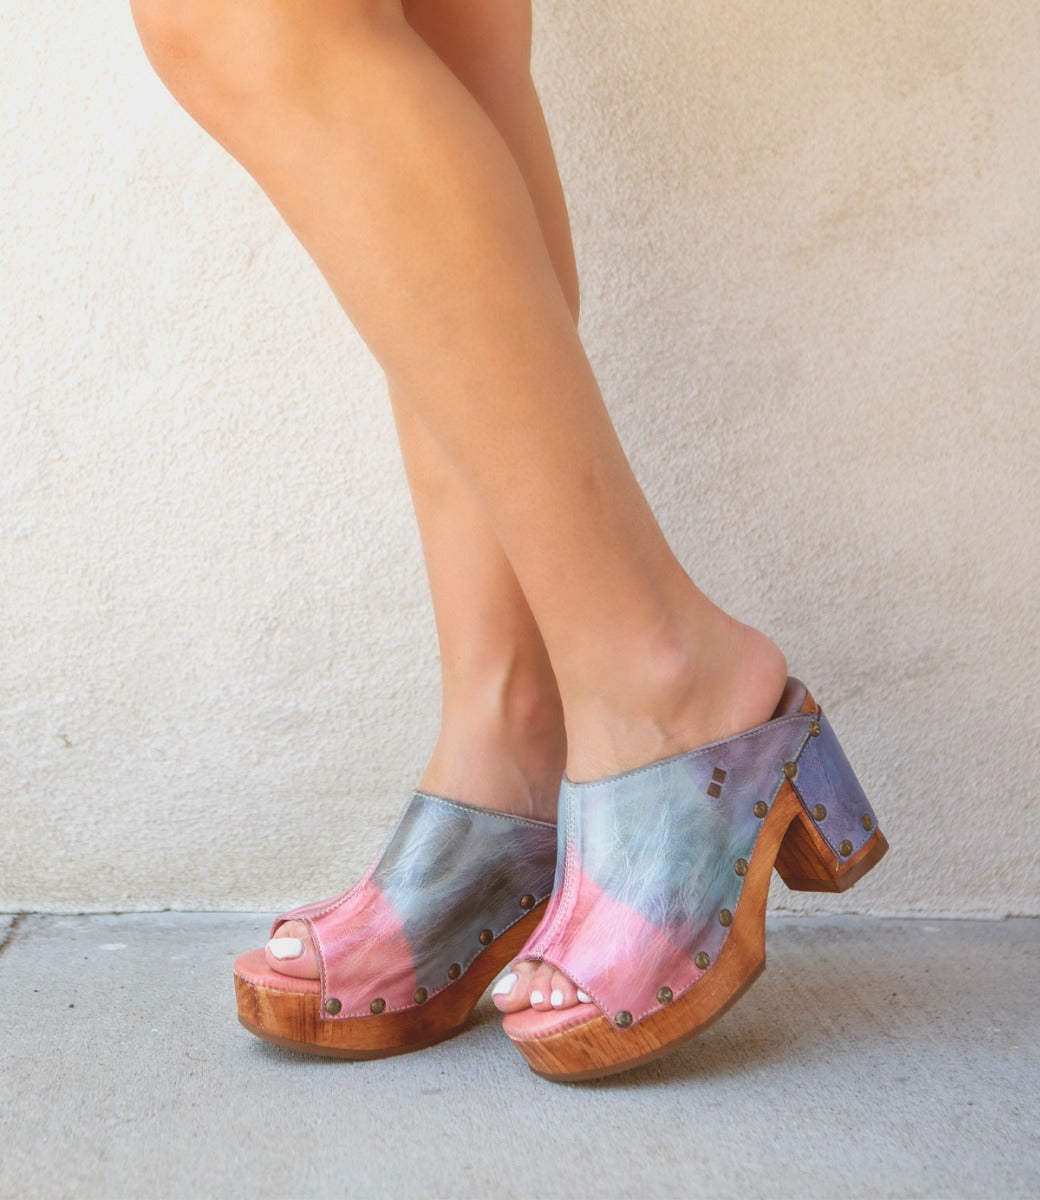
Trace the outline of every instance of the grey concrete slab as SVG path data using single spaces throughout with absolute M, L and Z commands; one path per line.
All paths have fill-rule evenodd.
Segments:
M 0 1195 L 6 1198 L 385 1197 L 742 1197 L 1026 1197 L 1040 1193 L 1040 1020 L 1040 921 L 972 922 L 788 919 L 770 923 L 770 969 L 732 1012 L 680 1053 L 612 1081 L 561 1087 L 534 1078 L 504 1038 L 486 1001 L 463 1036 L 428 1051 L 373 1063 L 332 1063 L 280 1051 L 249 1036 L 235 1021 L 230 972 L 232 957 L 264 935 L 264 919 L 239 915 L 155 915 L 24 918 L 0 958 L 0 1010 L 5 1014 L 0 1080 Z

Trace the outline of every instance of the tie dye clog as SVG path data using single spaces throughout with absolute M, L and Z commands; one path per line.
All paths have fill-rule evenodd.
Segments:
M 533 932 L 553 887 L 557 832 L 554 824 L 489 811 L 416 791 L 380 857 L 354 887 L 332 899 L 303 906 L 276 919 L 272 932 L 289 919 L 305 922 L 317 952 L 321 979 L 300 979 L 270 969 L 262 949 L 240 956 L 234 968 L 239 1018 L 245 1027 L 263 1039 L 300 1051 L 348 1059 L 377 1058 L 419 1049 L 459 1033 L 485 989 Z
M 579 1080 L 612 1074 L 658 1057 L 695 1035 L 740 997 L 765 966 L 764 921 L 769 882 L 774 865 L 790 888 L 840 891 L 852 885 L 879 861 L 888 848 L 873 812 L 827 720 L 804 686 L 792 679 L 772 720 L 747 732 L 637 770 L 590 783 L 563 783 L 560 810 L 560 844 L 553 898 L 542 921 L 518 957 L 551 963 L 594 1001 L 551 1013 L 528 1009 L 506 1016 L 503 1027 L 536 1073 L 554 1080 Z

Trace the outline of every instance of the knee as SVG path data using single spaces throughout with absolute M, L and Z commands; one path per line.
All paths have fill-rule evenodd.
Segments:
M 130 0 L 131 14 L 144 50 L 157 73 L 165 79 L 194 57 L 204 38 L 207 15 L 214 17 L 212 9 L 207 14 L 207 6 L 199 0 Z
M 182 104 L 194 111 L 210 98 L 243 100 L 251 94 L 265 94 L 308 77 L 315 50 L 374 23 L 393 7 L 391 0 L 245 0 L 130 0 L 132 16 L 143 46 L 152 66 Z
M 229 28 L 234 18 L 233 6 L 224 0 L 130 0 L 131 14 L 146 55 L 154 70 L 181 105 L 205 125 L 210 125 L 206 117 L 212 102 L 220 103 L 220 94 L 237 68 L 238 53 L 227 54 L 224 45 L 231 42 Z

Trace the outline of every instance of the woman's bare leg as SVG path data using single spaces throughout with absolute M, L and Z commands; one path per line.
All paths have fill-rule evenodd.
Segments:
M 566 751 L 562 708 L 553 672 L 539 631 L 515 575 L 473 493 L 416 414 L 417 405 L 396 389 L 392 394 L 394 413 L 424 549 L 441 651 L 442 717 L 440 737 L 419 786 L 463 801 L 553 820 Z M 495 125 L 518 165 L 535 208 L 542 236 L 575 321 L 578 307 L 577 277 L 567 210 L 549 137 L 530 75 L 531 14 L 529 0 L 408 0 L 404 10 L 410 25 L 462 83 Z
M 513 571 L 472 492 L 403 396 L 392 392 L 394 415 L 424 551 L 439 641 L 442 683 L 442 720 L 436 747 L 418 784 L 422 789 L 476 805 L 554 821 L 566 750 L 562 706 L 545 645 Z M 517 160 L 533 200 L 546 244 L 575 320 L 578 312 L 578 284 L 567 210 L 541 108 L 530 77 L 530 6 L 528 0 L 410 0 L 405 9 L 410 24 L 456 75 L 490 117 Z M 305 924 L 293 921 L 280 927 L 280 938 L 299 939 L 304 951 L 287 961 L 269 957 L 270 966 L 293 975 L 317 979 L 319 973 Z
M 549 659 L 533 616 L 493 533 L 453 468 L 405 403 L 395 396 L 394 411 L 423 545 L 438 632 L 442 688 L 441 725 L 437 743 L 418 785 L 425 790 L 476 805 L 554 821 L 566 750 L 562 708 Z
M 770 716 L 783 685 L 786 664 L 767 638 L 727 617 L 696 588 L 671 554 L 624 457 L 584 354 L 521 171 L 492 120 L 409 25 L 395 0 L 137 0 L 135 10 L 149 54 L 176 97 L 260 182 L 314 258 L 391 381 L 470 487 L 518 577 L 559 682 L 568 739 L 567 769 L 573 779 L 587 779 L 632 767 L 757 724 Z

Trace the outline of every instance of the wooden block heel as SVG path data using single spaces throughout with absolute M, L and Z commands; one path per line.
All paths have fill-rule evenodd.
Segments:
M 826 717 L 813 702 L 809 736 L 796 759 L 785 765 L 785 774 L 799 800 L 800 808 L 780 847 L 775 868 L 791 890 L 842 892 L 855 884 L 882 859 L 889 846 L 879 829 L 875 815 Z
M 786 886 L 792 890 L 839 893 L 853 886 L 879 862 L 889 848 L 887 841 L 879 829 L 875 829 L 873 836 L 855 853 L 844 861 L 831 850 L 816 827 L 800 812 L 792 822 L 782 843 L 776 863 L 776 869 Z

